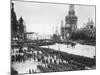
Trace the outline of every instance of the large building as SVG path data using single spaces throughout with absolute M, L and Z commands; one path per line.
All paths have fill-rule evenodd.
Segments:
M 87 24 L 86 22 L 86 27 L 83 28 L 83 30 L 87 33 L 85 34 L 89 36 L 87 37 L 95 37 L 96 35 L 96 28 L 94 24 L 93 19 L 90 19 L 89 17 Z
M 21 16 L 19 20 L 17 20 L 17 18 L 14 8 L 14 3 L 12 3 L 11 8 L 11 40 L 14 41 L 23 41 L 21 40 L 25 39 L 25 34 L 24 33 L 26 32 L 25 28 L 27 27 L 25 27 L 23 18 Z
M 93 19 L 91 19 L 89 18 L 87 23 L 86 24 L 86 28 L 89 29 L 93 29 L 95 27 L 94 24 Z
M 65 24 L 63 26 L 63 21 L 61 21 L 61 38 L 62 40 L 66 40 L 70 38 L 72 33 L 76 31 L 77 27 L 77 16 L 75 16 L 74 5 L 72 4 L 70 4 L 69 7 L 68 15 L 65 17 Z

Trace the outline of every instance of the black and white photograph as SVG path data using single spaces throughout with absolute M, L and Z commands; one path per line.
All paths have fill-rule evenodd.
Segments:
M 19 1 L 15 0 L 11 0 L 10 5 L 10 11 L 11 15 L 10 19 L 11 23 L 11 40 L 10 61 L 11 67 L 10 65 L 11 71 L 11 75 L 32 74 L 56 72 L 78 71 L 85 70 L 95 70 L 96 68 L 96 6 L 94 5 L 77 4 L 59 3 L 48 2 L 28 1 L 22 1 L 24 0 Z

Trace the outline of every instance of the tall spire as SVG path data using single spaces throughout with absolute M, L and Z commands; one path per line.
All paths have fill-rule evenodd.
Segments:
M 69 10 L 72 11 L 74 11 L 74 5 L 72 4 L 70 4 Z
M 70 4 L 69 7 L 69 15 L 75 15 L 74 6 L 74 4 Z
M 11 6 L 11 17 L 16 20 L 17 20 L 16 15 L 14 8 L 14 3 L 12 1 Z
M 15 12 L 14 9 L 14 3 L 12 1 L 11 5 L 11 9 L 14 13 Z
M 13 9 L 14 7 L 14 3 L 12 1 L 11 6 Z
M 17 27 L 18 23 L 15 11 L 14 10 L 14 3 L 11 3 L 11 25 L 12 33 L 16 33 L 17 31 Z

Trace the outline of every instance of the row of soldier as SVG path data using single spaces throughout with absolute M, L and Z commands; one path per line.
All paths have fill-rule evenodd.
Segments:
M 44 68 L 48 68 L 48 65 L 51 64 L 57 64 L 58 65 L 64 63 L 64 64 L 68 64 L 68 61 L 67 61 L 63 59 L 58 56 L 56 55 L 58 54 L 53 54 L 51 53 L 50 55 L 50 51 L 48 54 L 48 51 L 44 51 L 39 49 L 37 51 L 37 48 L 22 48 L 22 53 L 20 50 L 19 54 L 13 55 L 12 56 L 13 59 L 11 60 L 21 62 L 23 61 L 32 59 L 33 60 L 36 62 L 40 62 L 39 63 L 38 65 L 44 67 Z M 28 50 L 29 49 L 31 50 Z M 33 71 L 32 70 L 32 72 L 33 72 Z

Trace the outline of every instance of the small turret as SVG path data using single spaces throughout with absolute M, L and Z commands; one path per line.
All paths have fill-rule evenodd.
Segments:
M 75 15 L 74 6 L 75 5 L 71 4 L 70 3 L 69 10 L 68 14 L 71 15 Z
M 14 8 L 14 3 L 12 1 L 11 5 L 11 8 Z
M 19 20 L 19 23 L 23 23 L 23 20 L 22 15 Z

